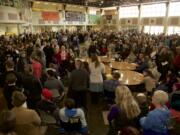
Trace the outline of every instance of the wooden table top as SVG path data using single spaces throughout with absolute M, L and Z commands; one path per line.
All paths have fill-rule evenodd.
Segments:
M 110 57 L 104 56 L 99 56 L 100 61 L 104 63 L 109 63 L 114 61 L 115 59 Z
M 111 68 L 119 70 L 135 70 L 137 66 L 138 65 L 134 63 L 122 62 L 111 62 L 110 65 Z
M 119 79 L 121 83 L 121 84 L 128 85 L 137 85 L 141 84 L 144 80 L 144 78 L 143 74 L 133 71 L 118 71 L 121 75 L 120 79 Z M 111 74 L 107 74 L 107 78 L 112 78 Z

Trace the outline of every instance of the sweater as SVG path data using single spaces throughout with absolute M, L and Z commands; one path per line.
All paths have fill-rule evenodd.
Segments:
M 158 108 L 153 110 L 148 113 L 147 117 L 142 117 L 140 120 L 140 124 L 142 127 L 144 131 L 144 135 L 168 135 L 168 127 L 167 127 L 170 117 L 170 113 L 168 109 L 166 108 L 168 107 L 164 107 L 161 109 Z

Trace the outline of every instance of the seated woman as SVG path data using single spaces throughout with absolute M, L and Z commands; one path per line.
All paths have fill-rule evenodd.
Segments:
M 108 115 L 108 119 L 110 126 L 109 130 L 108 135 L 117 135 L 119 131 L 120 131 L 124 128 L 129 126 L 136 127 L 138 128 L 139 126 L 138 120 L 139 121 L 138 117 L 140 114 L 140 109 L 131 92 L 127 86 L 118 86 L 116 89 L 115 94 L 116 98 L 115 99 L 116 104 L 112 107 Z
M 147 114 L 147 117 L 143 117 L 140 119 L 140 123 L 143 129 L 143 134 L 146 135 L 169 135 L 168 131 L 168 127 L 167 127 L 170 117 L 170 113 L 168 109 L 165 105 L 168 101 L 168 94 L 165 92 L 161 90 L 157 90 L 156 92 L 155 90 L 152 100 L 153 105 L 154 103 L 155 109 L 151 111 Z
M 61 133 L 70 132 L 77 132 L 83 134 L 81 135 L 86 135 L 88 134 L 87 123 L 85 117 L 85 115 L 82 109 L 78 108 L 75 108 L 75 104 L 74 100 L 70 99 L 66 99 L 65 104 L 65 108 L 64 106 L 61 110 L 60 108 L 59 114 L 61 125 Z
M 18 135 L 41 135 L 40 128 L 41 120 L 39 116 L 34 110 L 28 109 L 24 107 L 23 106 L 26 100 L 26 96 L 21 92 L 18 91 L 14 92 L 12 98 L 12 102 L 14 106 L 14 109 L 13 107 L 12 111 L 15 115 L 16 119 L 15 130 L 17 134 Z
M 15 122 L 16 122 L 14 113 L 13 113 L 10 111 L 2 111 L 0 115 L 0 135 L 16 135 L 15 130 Z

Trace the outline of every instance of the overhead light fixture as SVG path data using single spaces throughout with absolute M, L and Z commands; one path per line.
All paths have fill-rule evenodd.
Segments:
M 105 2 L 102 0 L 101 3 L 102 4 Z

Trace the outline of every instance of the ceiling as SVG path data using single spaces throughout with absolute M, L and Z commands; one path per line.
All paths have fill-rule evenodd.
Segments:
M 61 3 L 72 4 L 87 6 L 100 7 L 109 7 L 122 5 L 135 4 L 142 3 L 153 2 L 168 1 L 170 0 L 37 0 L 40 1 L 55 2 Z

